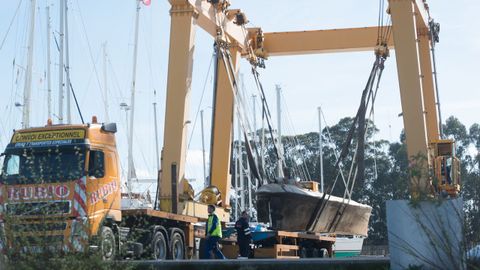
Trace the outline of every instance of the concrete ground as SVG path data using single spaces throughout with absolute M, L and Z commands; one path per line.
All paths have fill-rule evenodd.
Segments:
M 230 270 L 316 270 L 320 269 L 325 270 L 333 269 L 338 270 L 362 270 L 389 269 L 389 257 L 362 257 L 343 258 L 339 259 L 332 258 L 318 259 L 283 259 L 279 260 L 271 259 L 246 259 L 224 260 L 197 260 L 175 261 L 131 261 L 126 263 L 134 269 L 150 269 L 173 270 L 213 270 L 215 269 Z

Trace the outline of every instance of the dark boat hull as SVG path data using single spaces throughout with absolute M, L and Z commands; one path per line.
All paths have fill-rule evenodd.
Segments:
M 368 231 L 368 224 L 372 209 L 370 206 L 328 195 L 324 196 L 322 193 L 310 191 L 293 185 L 281 184 L 270 184 L 260 187 L 256 193 L 257 199 L 257 204 L 258 218 L 260 222 L 269 222 L 274 230 L 298 231 L 307 231 L 319 233 L 331 233 L 353 235 L 361 235 L 366 236 Z

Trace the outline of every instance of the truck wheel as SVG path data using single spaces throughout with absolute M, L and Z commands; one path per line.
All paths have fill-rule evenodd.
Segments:
M 185 259 L 185 248 L 183 238 L 181 234 L 177 232 L 173 232 L 173 233 L 170 240 L 171 254 L 171 259 L 174 260 L 181 260 Z
M 167 256 L 168 251 L 167 247 L 167 243 L 165 237 L 163 233 L 159 231 L 157 231 L 154 235 L 152 242 L 152 255 L 153 259 L 158 260 L 165 260 Z
M 102 258 L 103 260 L 108 261 L 112 260 L 115 258 L 116 252 L 116 245 L 115 236 L 111 228 L 109 227 L 104 226 L 101 228 L 100 247 Z

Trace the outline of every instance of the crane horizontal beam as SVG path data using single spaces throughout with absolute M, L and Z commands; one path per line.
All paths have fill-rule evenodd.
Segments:
M 364 27 L 362 28 L 351 28 L 324 30 L 303 31 L 293 32 L 278 32 L 264 33 L 264 42 L 263 46 L 268 56 L 296 55 L 325 53 L 363 51 L 373 51 L 377 43 L 379 27 Z M 393 49 L 393 38 L 390 38 L 387 45 Z M 379 29 L 384 31 L 387 29 Z

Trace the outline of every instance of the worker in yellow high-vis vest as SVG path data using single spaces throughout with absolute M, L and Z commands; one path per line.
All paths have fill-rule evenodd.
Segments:
M 225 257 L 219 248 L 218 243 L 222 236 L 221 222 L 215 213 L 215 205 L 208 205 L 208 211 L 209 215 L 206 226 L 206 252 L 205 257 L 211 259 L 216 257 L 218 259 L 225 259 Z M 215 257 L 211 256 L 215 254 Z

